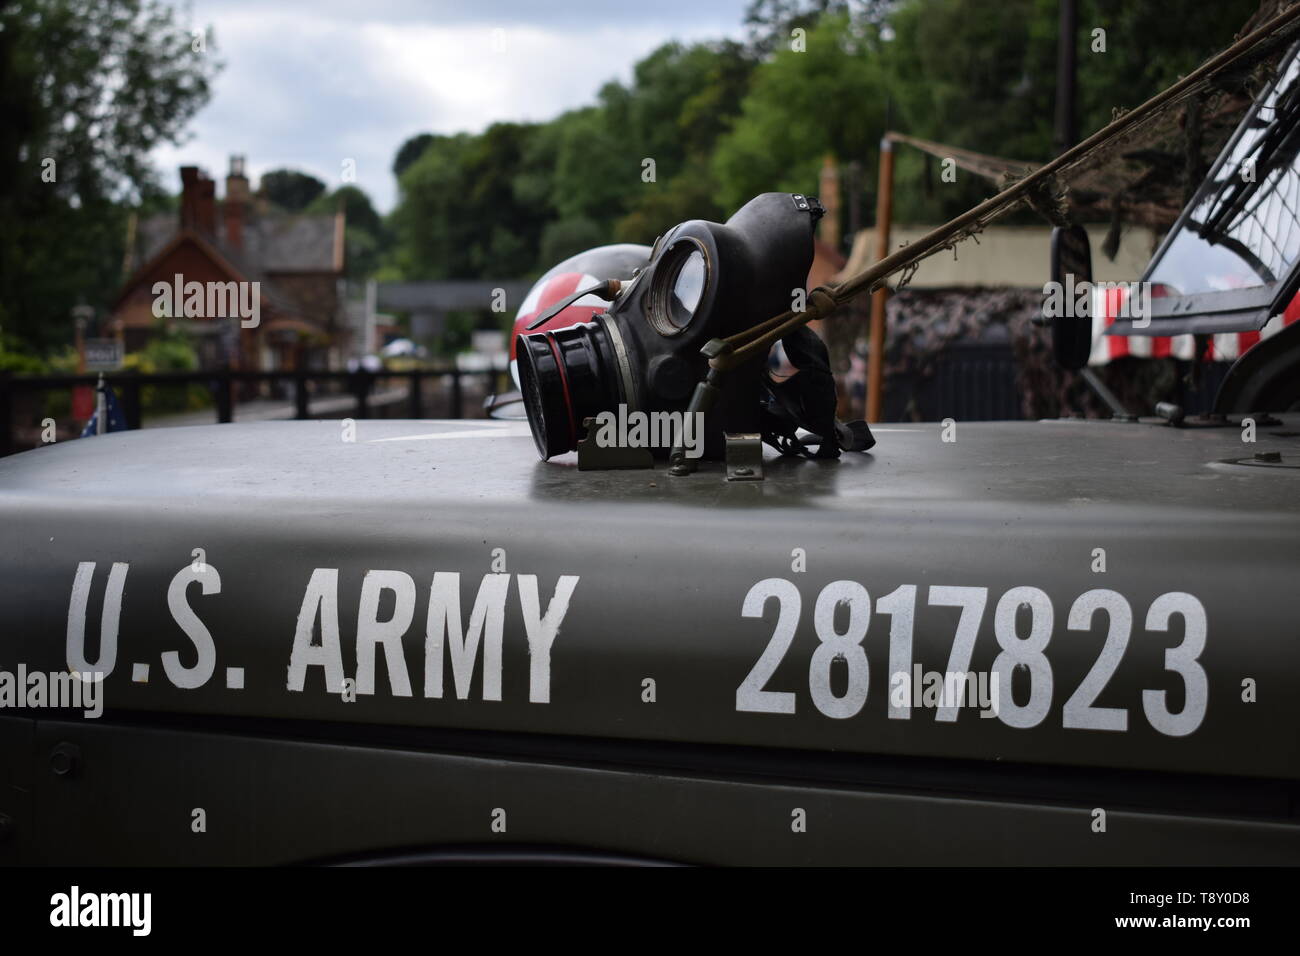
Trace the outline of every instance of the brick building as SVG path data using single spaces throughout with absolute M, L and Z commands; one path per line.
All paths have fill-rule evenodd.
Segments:
M 241 156 L 233 156 L 222 201 L 215 199 L 215 182 L 195 166 L 183 166 L 179 214 L 152 215 L 140 223 L 128 254 L 130 275 L 115 300 L 112 315 L 115 326 L 121 329 L 128 352 L 142 347 L 159 323 L 158 311 L 194 335 L 202 368 L 230 367 L 248 370 L 280 370 L 330 367 L 339 364 L 338 348 L 345 338 L 342 289 L 345 261 L 345 221 L 343 211 L 327 215 L 291 214 L 276 210 L 252 193 Z M 213 314 L 185 315 L 183 309 L 158 306 L 155 283 L 175 284 L 178 274 L 186 284 L 249 284 L 240 288 L 248 300 L 256 283 L 258 314 L 257 327 L 245 327 L 238 313 L 217 308 Z

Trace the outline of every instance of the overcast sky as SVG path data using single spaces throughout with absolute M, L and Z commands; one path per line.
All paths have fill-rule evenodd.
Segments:
M 159 147 L 153 154 L 170 187 L 179 190 L 179 165 L 196 163 L 218 179 L 225 177 L 230 153 L 245 154 L 254 181 L 265 170 L 286 166 L 306 170 L 334 187 L 339 185 L 345 159 L 355 159 L 357 183 L 385 213 L 395 201 L 396 184 L 389 167 L 402 141 L 419 132 L 477 131 L 500 120 L 546 120 L 569 108 L 591 103 L 600 86 L 611 79 L 629 80 L 634 62 L 667 40 L 743 38 L 744 0 L 341 0 L 194 0 L 189 18 L 194 26 L 213 26 L 217 56 L 227 64 L 215 82 L 212 99 L 190 124 L 191 137 L 184 145 Z

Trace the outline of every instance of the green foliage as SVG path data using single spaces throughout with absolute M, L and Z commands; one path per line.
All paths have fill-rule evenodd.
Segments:
M 447 313 L 444 331 L 441 341 L 435 345 L 435 355 L 451 356 L 469 348 L 473 332 L 478 324 L 478 317 L 473 313 L 458 310 Z
M 686 48 L 671 43 L 655 53 L 636 70 L 636 90 L 641 91 L 631 99 L 647 144 L 646 155 L 656 159 L 656 182 L 640 184 L 624 214 L 614 225 L 615 240 L 648 243 L 677 223 L 690 219 L 724 220 L 735 209 L 719 202 L 718 182 L 708 160 L 720 138 L 729 131 L 748 89 L 755 64 L 740 46 L 730 41 L 714 45 L 700 44 Z M 678 76 L 676 84 L 667 83 L 667 76 Z
M 0 337 L 0 372 L 7 372 L 17 375 L 39 375 L 49 372 L 49 362 L 27 351 L 24 343 L 8 336 Z
M 1203 60 L 1223 49 L 1261 5 L 1260 0 L 1225 0 L 1181 6 L 1174 10 L 1163 4 L 1132 3 L 1127 0 L 1080 0 L 1078 51 L 1078 72 L 1080 135 L 1085 135 L 1109 122 L 1113 107 L 1131 108 L 1194 69 Z M 1098 26 L 1106 30 L 1106 53 L 1092 53 L 1092 30 Z M 1056 5 L 1046 0 L 1039 1 L 1049 9 Z
M 816 194 L 822 158 L 829 153 L 844 159 L 872 154 L 884 125 L 884 83 L 876 51 L 880 44 L 873 32 L 856 35 L 844 14 L 828 14 L 806 36 L 806 53 L 781 48 L 758 69 L 731 132 L 720 141 L 712 160 L 723 206 L 732 210 L 758 193 L 775 190 Z
M 883 23 L 898 0 L 751 0 L 744 19 L 754 49 L 764 54 L 770 54 L 780 47 L 788 45 L 796 28 L 810 29 L 826 14 L 841 16 L 856 27 Z
M 607 231 L 593 220 L 582 217 L 573 217 L 549 223 L 545 228 L 541 243 L 541 262 L 554 265 L 586 249 L 605 243 L 608 238 Z
M 393 263 L 404 277 L 425 279 L 521 276 L 533 271 L 545 224 L 555 215 L 549 204 L 550 182 L 543 177 L 530 179 L 526 171 L 543 168 L 539 158 L 554 157 L 554 137 L 538 144 L 538 126 L 504 123 L 491 126 L 481 135 L 434 136 L 400 178 L 401 201 L 390 220 L 395 240 Z
M 593 106 L 566 113 L 543 125 L 496 124 L 478 135 L 412 137 L 400 150 L 393 165 L 402 167 L 399 204 L 391 219 L 396 242 L 386 268 L 408 278 L 487 278 L 538 274 L 569 255 L 617 239 L 643 241 L 684 218 L 724 217 L 714 198 L 717 186 L 707 160 L 719 136 L 726 132 L 747 90 L 753 61 L 739 44 L 727 41 L 691 45 L 665 44 L 635 66 L 631 84 L 606 83 Z M 645 174 L 647 158 L 655 163 L 653 181 Z
M 701 157 L 689 160 L 685 168 L 665 183 L 646 189 L 628 212 L 615 224 L 613 237 L 616 241 L 650 244 L 674 225 L 689 219 L 724 220 L 735 210 L 718 204 L 717 183 L 705 159 Z
M 389 231 L 364 191 L 354 185 L 345 185 L 330 193 L 321 195 L 306 208 L 306 212 L 316 215 L 332 215 L 342 208 L 346 217 L 346 271 L 348 278 L 358 280 L 372 277 L 380 267 L 382 256 L 391 243 Z
M 199 366 L 197 354 L 189 338 L 184 332 L 170 326 L 163 320 L 158 323 L 144 349 L 127 354 L 124 359 L 124 368 L 146 374 L 157 372 L 180 371 L 196 371 Z M 152 414 L 196 410 L 208 407 L 212 400 L 210 392 L 203 385 L 191 383 L 183 386 L 141 386 L 141 412 Z
M 602 93 L 602 99 L 615 102 L 615 108 L 595 107 L 570 113 L 561 119 L 550 198 L 550 204 L 559 218 L 584 218 L 601 224 L 607 229 L 641 184 L 642 160 L 646 154 L 638 150 L 631 136 L 618 126 L 615 117 L 620 111 L 626 112 L 623 89 L 612 83 Z
M 347 225 L 358 229 L 377 237 L 383 233 L 383 224 L 381 218 L 374 208 L 368 195 L 359 187 L 352 185 L 343 185 L 331 193 L 321 195 L 306 207 L 307 212 L 313 214 L 332 214 L 342 207 L 346 215 Z
M 435 137 L 429 133 L 421 133 L 407 139 L 401 146 L 396 154 L 391 168 L 393 175 L 399 179 L 406 169 L 420 157 L 425 149 Z
M 305 210 L 327 190 L 325 184 L 315 177 L 297 170 L 285 169 L 278 169 L 264 173 L 259 180 L 259 193 L 272 203 L 284 210 L 291 212 L 299 212 Z
M 126 203 L 153 201 L 160 190 L 147 155 L 159 142 L 178 142 L 186 123 L 208 99 L 211 79 L 219 67 L 214 38 L 204 35 L 202 51 L 171 5 L 158 0 L 10 0 L 0 7 L 0 112 L 5 143 L 0 151 L 0 326 L 33 353 L 45 352 L 71 339 L 71 308 L 81 300 L 103 308 L 120 280 Z
M 1058 13 L 1056 0 L 1001 0 L 995 5 L 966 0 L 909 0 L 899 4 L 889 20 L 895 39 L 880 47 L 887 89 L 895 110 L 892 126 L 915 135 L 998 156 L 1041 162 L 1053 156 Z M 1256 0 L 1225 0 L 1221 3 L 1188 5 L 1172 16 L 1166 7 L 1115 0 L 1080 0 L 1078 40 L 1078 125 L 1081 138 L 1110 122 L 1113 107 L 1132 108 L 1195 67 L 1227 43 L 1258 6 Z M 935 187 L 939 168 L 905 147 L 899 152 L 896 186 L 896 215 L 904 219 L 939 221 L 957 214 L 992 193 L 992 185 L 960 172 L 956 183 Z M 1106 52 L 1092 52 L 1092 30 L 1097 26 L 1106 30 Z
M 168 330 L 160 325 L 144 348 L 127 356 L 124 361 L 127 368 L 135 368 L 144 373 L 175 371 L 194 371 L 198 369 L 197 355 L 187 336 L 180 332 Z
M 893 109 L 892 126 L 918 136 L 998 156 L 1035 161 L 1050 159 L 1054 117 L 1057 16 L 1055 0 L 1007 0 L 975 10 L 970 0 L 913 0 L 899 5 L 890 20 L 895 39 L 882 46 L 882 63 Z M 897 215 L 901 218 L 940 221 L 957 214 L 991 194 L 993 186 L 967 173 L 958 171 L 955 183 L 939 183 L 940 164 L 904 147 L 898 151 L 896 178 Z
M 436 136 L 426 147 L 420 158 L 409 166 L 398 181 L 402 196 L 390 219 L 397 239 L 395 263 L 403 276 L 412 279 L 445 278 L 461 265 L 457 260 L 464 232 L 450 233 L 455 204 L 451 200 L 452 193 L 459 189 L 461 155 L 469 138 L 468 133 L 453 137 Z
M 101 197 L 75 205 L 56 196 L 42 197 L 38 194 L 19 197 L 7 210 L 0 201 L 0 327 L 14 334 L 26 350 L 39 355 L 72 341 L 72 309 L 81 302 L 99 303 L 101 315 L 120 282 L 127 212 L 119 203 Z M 17 215 L 19 209 L 26 210 L 29 215 Z

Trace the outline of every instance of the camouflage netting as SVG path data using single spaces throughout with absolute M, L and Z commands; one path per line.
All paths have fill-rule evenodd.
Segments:
M 1105 162 L 1074 177 L 1064 197 L 1062 213 L 1072 222 L 1110 222 L 1113 230 L 1105 252 L 1112 260 L 1118 244 L 1118 229 L 1123 225 L 1145 226 L 1160 232 L 1168 231 L 1232 133 L 1252 100 L 1245 92 L 1221 92 L 1213 96 L 1208 109 L 1198 98 L 1180 109 L 1164 112 L 1142 127 L 1141 132 L 1116 143 Z M 892 132 L 889 138 L 932 155 L 954 159 L 957 166 L 986 180 L 999 188 L 1037 168 L 1036 164 L 976 153 Z
M 1159 113 L 1107 147 L 1096 151 L 1068 177 L 1068 188 L 1055 199 L 1065 220 L 1076 222 L 1111 222 L 1113 233 L 1105 253 L 1113 259 L 1121 225 L 1145 226 L 1160 232 L 1168 231 L 1228 140 L 1255 96 L 1271 77 L 1277 60 L 1275 55 L 1234 80 L 1231 88 L 1214 90 Z M 1038 168 L 1038 164 L 969 151 L 891 131 L 887 138 L 934 156 L 953 159 L 957 166 L 1001 188 Z
M 885 368 L 885 392 L 905 381 L 923 381 L 935 376 L 943 350 L 954 345 L 1008 340 L 1017 365 L 1016 383 L 1023 417 L 1033 419 L 1064 416 L 1109 417 L 1110 411 L 1076 373 L 1063 370 L 1053 360 L 1049 330 L 1032 324 L 1041 307 L 1041 290 L 1028 289 L 965 289 L 925 290 L 908 288 L 894 294 L 888 302 Z M 1155 402 L 1185 400 L 1187 364 L 1168 359 L 1119 359 L 1095 371 L 1129 410 L 1137 414 L 1152 415 Z

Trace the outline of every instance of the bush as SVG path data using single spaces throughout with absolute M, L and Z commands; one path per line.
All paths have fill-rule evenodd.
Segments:
M 143 373 L 196 371 L 199 366 L 198 357 L 188 338 L 183 332 L 162 328 L 142 349 L 124 356 L 124 368 Z M 145 386 L 141 388 L 141 408 L 142 416 L 204 409 L 212 405 L 212 396 L 208 388 L 197 382 L 182 386 Z

